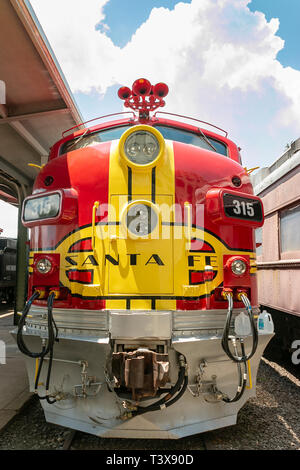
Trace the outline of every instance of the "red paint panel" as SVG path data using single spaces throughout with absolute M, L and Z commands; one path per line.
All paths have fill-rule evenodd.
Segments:
M 214 250 L 212 246 L 202 240 L 198 239 L 193 239 L 191 242 L 191 247 L 190 251 L 197 251 L 210 252 L 214 252 Z
M 202 271 L 191 271 L 190 273 L 190 277 L 191 283 L 192 285 L 197 284 L 202 284 L 204 281 L 204 272 Z
M 72 188 L 77 192 L 78 198 L 78 214 L 72 222 L 67 224 L 47 225 L 39 227 L 33 227 L 31 239 L 31 250 L 49 249 L 53 248 L 65 237 L 70 233 L 79 227 L 91 224 L 92 220 L 92 210 L 94 202 L 97 200 L 101 203 L 107 204 L 108 200 L 109 166 L 109 159 L 111 143 L 105 142 L 94 147 L 90 147 L 73 151 L 52 160 L 42 169 L 37 178 L 34 185 L 34 192 L 38 189 L 43 189 L 49 191 L 53 191 L 61 188 L 65 189 Z M 48 188 L 45 184 L 45 179 L 48 175 L 53 177 L 53 182 Z
M 69 252 L 74 252 L 91 251 L 93 250 L 92 245 L 92 240 L 91 238 L 88 238 L 80 240 L 79 241 L 75 243 L 70 247 Z
M 238 163 L 229 158 L 208 150 L 202 149 L 192 146 L 188 146 L 182 143 L 174 142 L 175 184 L 176 191 L 175 196 L 175 202 L 182 207 L 182 221 L 184 212 L 184 204 L 186 201 L 193 205 L 192 216 L 192 224 L 201 223 L 203 227 L 213 233 L 232 249 L 240 249 L 253 250 L 253 230 L 247 226 L 238 228 L 231 225 L 223 225 L 212 221 L 206 209 L 206 193 L 213 188 L 224 189 L 253 195 L 253 190 L 249 177 L 243 167 Z M 196 204 L 204 210 L 204 219 L 197 221 L 196 216 Z M 237 176 L 241 179 L 242 183 L 239 188 L 234 187 L 232 180 L 232 176 Z
M 241 165 L 229 158 L 210 151 L 189 146 L 187 151 L 187 146 L 178 142 L 174 142 L 175 188 L 176 188 L 175 201 L 181 208 L 181 214 L 175 213 L 178 221 L 183 220 L 184 208 L 184 203 L 189 202 L 192 206 L 192 223 L 196 225 L 196 205 L 202 205 L 202 210 L 204 214 L 204 219 L 197 224 L 200 228 L 204 228 L 215 235 L 229 248 L 239 250 L 245 250 L 254 251 L 254 230 L 248 226 L 234 226 L 230 224 L 225 225 L 219 222 L 214 222 L 210 217 L 205 205 L 207 192 L 213 188 L 220 189 L 224 189 L 234 192 L 252 195 L 253 191 L 249 176 Z M 219 301 L 215 301 L 213 295 L 208 299 L 190 300 L 177 300 L 177 308 L 184 310 L 192 310 L 210 308 L 227 308 L 226 302 Z M 256 284 L 256 276 L 252 276 L 247 279 L 247 283 L 251 288 L 251 300 L 253 305 L 257 305 Z M 241 180 L 241 186 L 237 188 L 233 185 L 232 180 L 233 176 L 238 176 Z
M 89 270 L 77 270 L 73 269 L 75 270 L 70 270 L 66 272 L 67 276 L 70 281 L 82 283 L 87 284 L 92 283 L 93 273 L 93 271 Z

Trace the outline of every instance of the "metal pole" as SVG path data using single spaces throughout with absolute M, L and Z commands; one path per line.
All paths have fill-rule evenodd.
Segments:
M 28 238 L 28 231 L 23 225 L 21 219 L 22 207 L 23 201 L 26 195 L 25 193 L 25 189 L 23 186 L 22 190 L 18 191 L 19 195 L 18 225 L 17 255 L 16 276 L 15 306 L 14 311 L 14 325 L 18 325 L 19 316 L 16 312 L 20 312 L 23 310 L 25 303 L 27 294 L 28 260 L 28 255 L 29 249 L 26 243 Z

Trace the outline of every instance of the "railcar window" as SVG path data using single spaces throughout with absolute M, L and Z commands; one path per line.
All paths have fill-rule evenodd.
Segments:
M 300 204 L 280 212 L 280 230 L 281 252 L 300 251 L 300 229 L 299 231 L 300 223 Z
M 196 146 L 213 151 L 214 150 L 205 140 L 202 136 L 197 134 L 180 129 L 166 126 L 156 126 L 166 140 L 167 139 L 177 141 Z M 227 149 L 226 145 L 210 137 L 206 136 L 207 139 L 212 145 L 216 149 L 217 153 L 227 156 Z
M 262 254 L 262 227 L 255 229 L 255 233 L 256 251 L 256 255 L 258 256 Z

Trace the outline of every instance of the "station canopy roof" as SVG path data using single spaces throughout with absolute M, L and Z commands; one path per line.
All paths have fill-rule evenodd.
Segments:
M 44 162 L 50 148 L 61 136 L 61 132 L 83 121 L 70 90 L 52 50 L 28 0 L 0 0 L 0 86 L 5 87 L 5 100 L 0 100 L 0 199 L 13 203 L 17 195 L 15 190 L 16 186 L 26 187 L 30 191 L 37 172 L 36 168 L 30 167 L 28 163 L 39 165 Z

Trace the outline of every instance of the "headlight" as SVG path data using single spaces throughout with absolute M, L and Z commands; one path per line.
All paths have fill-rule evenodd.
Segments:
M 59 213 L 60 209 L 60 194 L 51 194 L 51 195 L 32 198 L 25 201 L 24 206 L 23 218 L 24 222 L 28 222 L 32 221 L 45 219 L 52 218 L 56 217 Z
M 231 268 L 232 272 L 236 275 L 242 275 L 246 272 L 247 268 L 247 265 L 243 260 L 239 259 L 235 259 L 231 264 Z
M 52 268 L 52 264 L 50 260 L 46 258 L 41 258 L 43 259 L 39 259 L 35 266 L 36 270 L 41 274 L 46 274 L 50 272 Z
M 140 165 L 146 165 L 150 163 L 156 159 L 159 153 L 160 148 L 159 143 L 157 139 L 152 133 L 145 131 L 133 132 L 125 141 L 124 150 L 126 155 L 129 160 L 134 163 Z
M 157 129 L 148 125 L 137 125 L 126 130 L 119 140 L 119 151 L 121 156 L 125 161 L 127 165 L 133 167 L 137 170 L 149 169 L 156 165 L 164 153 L 165 147 L 165 142 L 163 137 Z

